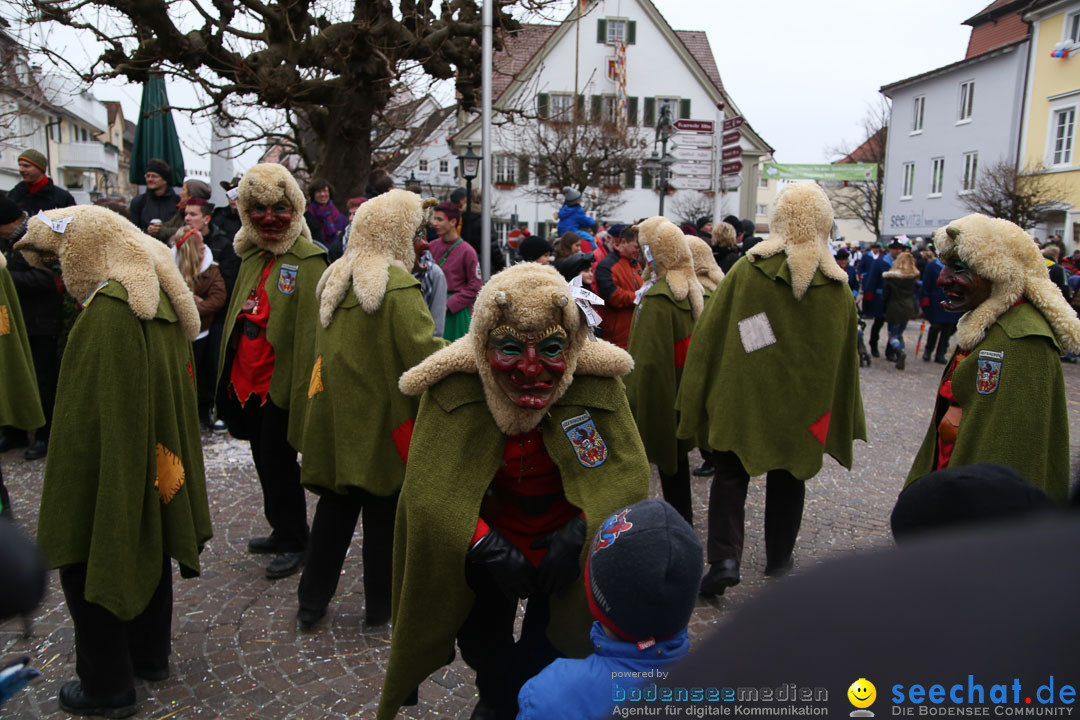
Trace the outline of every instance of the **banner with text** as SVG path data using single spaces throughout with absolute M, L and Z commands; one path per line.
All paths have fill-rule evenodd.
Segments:
M 877 179 L 877 165 L 872 163 L 862 164 L 849 163 L 843 164 L 788 164 L 766 163 L 764 167 L 765 178 L 775 179 L 834 181 L 873 181 Z

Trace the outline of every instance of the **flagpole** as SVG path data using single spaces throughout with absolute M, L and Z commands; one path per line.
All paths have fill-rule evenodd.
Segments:
M 480 256 L 483 281 L 487 281 L 491 274 L 491 232 L 492 144 L 492 83 L 493 61 L 492 28 L 493 21 L 492 0 L 483 0 L 482 13 L 482 133 L 481 141 L 482 149 L 482 187 Z

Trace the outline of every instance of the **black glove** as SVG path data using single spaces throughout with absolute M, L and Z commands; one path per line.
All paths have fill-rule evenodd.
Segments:
M 514 600 L 527 597 L 535 591 L 535 568 L 517 547 L 503 536 L 497 529 L 491 528 L 486 535 L 467 551 L 467 561 L 476 565 L 486 567 L 494 581 L 509 599 Z
M 537 581 L 540 589 L 549 594 L 561 594 L 575 582 L 580 572 L 579 557 L 586 538 L 586 519 L 580 515 L 576 515 L 561 528 L 534 542 L 529 546 L 533 549 L 549 548 L 537 567 Z

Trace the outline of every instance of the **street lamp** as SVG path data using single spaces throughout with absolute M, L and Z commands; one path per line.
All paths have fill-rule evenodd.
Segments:
M 469 143 L 465 154 L 458 157 L 460 164 L 461 176 L 465 179 L 467 192 L 466 201 L 466 213 L 471 213 L 471 201 L 472 197 L 471 184 L 472 180 L 476 178 L 479 172 L 479 166 L 481 157 L 473 152 L 472 143 Z
M 405 189 L 420 195 L 421 192 L 421 183 L 415 176 L 414 172 L 410 170 L 410 176 L 405 181 Z

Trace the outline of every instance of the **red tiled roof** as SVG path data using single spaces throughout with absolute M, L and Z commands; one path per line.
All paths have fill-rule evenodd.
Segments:
M 882 127 L 859 146 L 843 158 L 834 162 L 833 164 L 866 163 L 876 163 L 882 159 L 878 156 L 883 154 L 884 149 L 886 145 L 887 127 Z
M 1029 0 L 995 0 L 986 7 L 962 23 L 963 24 L 975 26 L 992 20 L 1010 12 L 1017 12 L 1023 9 L 1023 7 L 1029 3 Z
M 674 31 L 695 59 L 712 82 L 718 91 L 723 92 L 722 82 L 706 33 L 702 31 Z
M 972 28 L 967 51 L 965 57 L 970 58 L 984 53 L 1014 41 L 1029 36 L 1029 25 L 1023 21 L 1019 12 L 1015 12 L 992 21 L 977 25 Z
M 505 34 L 502 38 L 504 49 L 493 54 L 492 97 L 498 99 L 514 79 L 525 67 L 536 53 L 547 41 L 559 26 L 556 25 L 523 24 L 520 29 Z

